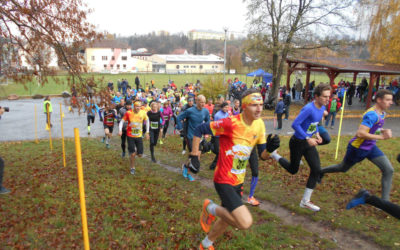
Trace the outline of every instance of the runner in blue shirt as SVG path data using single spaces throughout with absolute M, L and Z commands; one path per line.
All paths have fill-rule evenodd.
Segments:
M 323 115 L 331 93 L 330 85 L 321 83 L 315 88 L 314 93 L 315 98 L 314 101 L 304 106 L 294 121 L 291 127 L 296 131 L 289 141 L 290 153 L 290 162 L 286 159 L 282 157 L 276 152 L 270 155 L 272 158 L 279 162 L 280 165 L 293 175 L 297 173 L 302 156 L 304 156 L 311 170 L 303 197 L 300 203 L 300 207 L 309 209 L 313 211 L 320 211 L 319 207 L 315 205 L 310 201 L 312 192 L 316 185 L 321 171 L 319 154 L 316 148 L 317 145 L 322 143 L 323 141 L 319 134 L 318 128 L 318 124 Z
M 177 118 L 177 130 L 182 130 L 183 129 L 181 120 L 182 121 L 186 118 L 187 126 L 186 136 L 187 140 L 187 144 L 190 152 L 192 151 L 192 143 L 194 131 L 196 127 L 204 122 L 209 122 L 210 118 L 209 111 L 204 107 L 206 99 L 203 95 L 199 95 L 196 99 L 196 106 L 188 109 L 179 114 Z M 189 181 L 194 181 L 194 178 L 188 173 L 188 169 L 186 164 L 182 164 L 182 173 L 184 177 L 189 179 Z

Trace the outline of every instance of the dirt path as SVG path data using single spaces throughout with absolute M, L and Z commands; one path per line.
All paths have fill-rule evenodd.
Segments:
M 343 229 L 335 229 L 327 225 L 323 222 L 316 222 L 305 216 L 296 214 L 293 212 L 287 209 L 265 200 L 260 200 L 261 203 L 259 208 L 267 212 L 273 214 L 280 218 L 283 222 L 285 224 L 293 226 L 300 226 L 307 231 L 314 233 L 325 239 L 332 241 L 341 249 L 383 249 L 383 248 L 365 237 L 359 235 L 358 233 Z M 209 179 L 198 176 L 196 176 L 196 181 L 199 181 L 203 185 L 210 188 L 214 188 L 213 182 Z M 169 171 L 179 173 L 182 171 L 178 168 L 174 167 L 158 162 L 158 164 Z
M 336 244 L 339 249 L 385 249 L 366 237 L 346 229 L 334 228 L 324 222 L 314 221 L 307 216 L 299 215 L 290 210 L 265 200 L 259 200 L 261 204 L 260 204 L 259 208 L 280 218 L 285 225 L 299 226 L 306 230 L 315 234 L 324 239 L 330 240 Z M 196 181 L 198 181 L 204 186 L 214 189 L 214 186 L 212 180 L 200 176 L 196 176 Z M 169 171 L 179 174 L 181 173 L 181 169 L 157 161 L 157 164 Z M 115 139 L 112 143 L 115 149 L 120 150 L 120 146 Z M 143 158 L 150 161 L 150 157 L 144 153 Z

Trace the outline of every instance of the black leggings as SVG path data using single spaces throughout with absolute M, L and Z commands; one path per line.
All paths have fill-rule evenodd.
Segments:
M 150 150 L 152 155 L 154 155 L 154 148 L 157 144 L 158 139 L 160 131 L 160 129 L 150 129 L 149 133 L 150 135 Z
M 400 206 L 392 203 L 388 201 L 382 199 L 376 196 L 372 195 L 366 199 L 366 203 L 378 208 L 384 211 L 398 219 L 400 219 Z
M 2 186 L 3 177 L 4 167 L 4 162 L 2 158 L 0 156 L 0 189 Z
M 163 129 L 163 133 L 162 138 L 165 138 L 169 125 L 169 121 L 171 120 L 165 120 L 164 126 Z
M 122 129 L 124 130 L 122 130 L 121 140 L 121 144 L 122 152 L 125 153 L 126 146 L 127 136 L 127 130 Z
M 87 115 L 87 119 L 88 125 L 86 126 L 90 126 L 90 123 L 94 123 L 95 119 L 95 116 L 93 115 Z
M 215 155 L 214 159 L 210 166 L 211 169 L 215 169 L 218 159 L 219 155 L 219 137 L 212 136 L 211 141 L 213 145 L 212 147 L 212 151 Z
M 252 177 L 258 177 L 258 159 L 256 147 L 254 147 L 251 153 L 249 160 L 249 164 L 251 169 L 252 175 Z
M 294 175 L 298 172 L 300 162 L 303 155 L 310 168 L 310 174 L 307 183 L 306 187 L 310 189 L 314 189 L 315 187 L 321 171 L 319 154 L 315 146 L 309 146 L 307 140 L 298 139 L 294 136 L 292 136 L 289 143 L 290 153 L 290 162 L 286 159 L 282 157 L 279 160 L 280 165 L 286 169 L 290 173 Z

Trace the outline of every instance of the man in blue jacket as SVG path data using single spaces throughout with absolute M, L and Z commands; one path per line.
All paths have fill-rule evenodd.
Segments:
M 282 117 L 284 113 L 284 103 L 282 99 L 282 97 L 278 97 L 278 102 L 275 109 L 275 113 L 277 117 L 277 119 L 278 125 L 276 129 L 279 130 L 283 129 L 282 128 Z
M 325 110 L 325 105 L 327 105 L 330 97 L 331 89 L 329 85 L 320 83 L 315 89 L 314 94 L 315 98 L 313 102 L 309 103 L 303 107 L 299 114 L 293 122 L 292 127 L 295 131 L 289 142 L 290 152 L 290 162 L 286 159 L 280 156 L 276 151 L 271 154 L 272 158 L 279 162 L 280 165 L 293 175 L 298 172 L 301 159 L 304 156 L 311 170 L 303 197 L 300 203 L 300 207 L 309 209 L 313 211 L 320 211 L 319 207 L 315 205 L 310 201 L 313 190 L 315 188 L 321 172 L 320 160 L 318 152 L 316 148 L 317 145 L 323 143 L 323 141 L 319 134 L 318 127 L 319 120 L 321 120 Z
M 183 129 L 181 120 L 182 122 L 185 118 L 187 123 L 187 128 L 186 135 L 188 148 L 191 153 L 192 149 L 192 143 L 194 131 L 196 127 L 204 122 L 209 122 L 210 118 L 209 111 L 204 107 L 205 105 L 206 99 L 203 95 L 199 95 L 196 99 L 196 106 L 191 108 L 187 109 L 178 115 L 177 120 L 177 130 L 182 130 Z M 183 176 L 191 181 L 195 180 L 188 172 L 188 164 L 182 164 L 182 172 Z

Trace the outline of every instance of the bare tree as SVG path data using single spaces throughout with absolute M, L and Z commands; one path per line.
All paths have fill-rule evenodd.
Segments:
M 18 82 L 26 82 L 31 81 L 35 75 L 41 84 L 45 84 L 48 76 L 54 75 L 54 70 L 49 65 L 50 58 L 52 57 L 42 51 L 49 51 L 49 47 L 58 58 L 60 66 L 69 73 L 68 82 L 83 86 L 76 86 L 76 89 L 83 91 L 88 79 L 81 78 L 81 73 L 84 72 L 83 61 L 78 57 L 78 53 L 84 46 L 93 41 L 102 37 L 102 35 L 97 33 L 92 25 L 86 21 L 87 14 L 90 12 L 85 4 L 80 0 L 49 0 L 45 1 L 39 0 L 0 0 L 0 34 L 2 49 L 5 45 L 9 54 L 7 67 L 2 67 L 1 74 L 6 77 L 11 78 Z M 21 68 L 21 62 L 23 56 L 31 68 Z
M 333 30 L 340 31 L 342 29 L 352 27 L 351 15 L 350 9 L 353 1 L 349 0 L 243 0 L 247 2 L 248 14 L 248 18 L 250 21 L 250 29 L 248 43 L 248 49 L 256 53 L 260 62 L 264 64 L 263 66 L 272 70 L 273 78 L 273 88 L 269 95 L 276 96 L 278 91 L 286 59 L 290 53 L 298 49 L 305 48 L 310 49 L 321 46 L 313 41 L 306 45 L 304 41 L 311 40 L 316 34 L 317 26 L 321 32 L 325 32 Z M 267 57 L 272 58 L 272 60 L 267 60 Z

